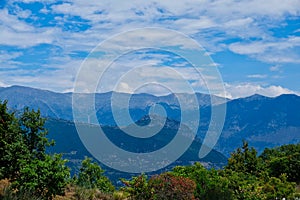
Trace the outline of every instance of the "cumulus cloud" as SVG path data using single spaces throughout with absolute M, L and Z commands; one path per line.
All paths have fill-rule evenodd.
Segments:
M 37 28 L 28 24 L 25 22 L 18 19 L 18 16 L 10 14 L 9 13 L 7 9 L 4 9 L 0 10 L 0 28 L 1 26 L 0 33 L 1 37 L 0 38 L 0 45 L 18 46 L 22 48 L 24 48 L 34 46 L 39 44 L 46 43 L 50 44 L 54 41 L 55 37 L 56 32 L 57 33 L 55 28 Z
M 270 41 L 263 41 L 243 42 L 239 42 L 228 45 L 230 50 L 235 53 L 244 55 L 248 55 L 257 59 L 263 61 L 274 63 L 300 63 L 300 56 L 297 52 L 296 48 L 300 48 L 300 37 L 294 36 L 290 36 L 292 37 L 284 38 L 280 39 L 274 38 Z
M 232 99 L 233 99 L 250 96 L 256 94 L 258 94 L 270 97 L 274 97 L 278 96 L 282 94 L 295 94 L 300 95 L 300 93 L 296 91 L 293 91 L 283 87 L 274 85 L 267 86 L 263 86 L 258 84 L 252 83 L 234 84 L 230 84 L 226 83 L 225 85 L 226 93 L 226 97 Z
M 226 34 L 231 37 L 264 37 L 268 34 L 266 29 L 262 27 L 260 19 L 273 18 L 269 22 L 270 26 L 275 23 L 282 20 L 287 14 L 296 15 L 300 13 L 300 3 L 296 0 L 291 0 L 283 4 L 276 0 L 271 0 L 266 3 L 258 0 L 252 1 L 236 1 L 232 0 L 224 1 L 198 1 L 188 0 L 175 2 L 170 0 L 164 1 L 134 1 L 134 3 L 130 3 L 122 1 L 94 1 L 74 0 L 66 2 L 56 3 L 53 1 L 43 1 L 44 4 L 50 5 L 50 14 L 62 14 L 66 16 L 79 16 L 80 18 L 88 20 L 91 26 L 88 30 L 83 33 L 84 37 L 81 38 L 81 42 L 86 43 L 92 39 L 96 42 L 99 42 L 99 36 L 103 40 L 103 35 L 108 37 L 113 34 L 133 28 L 139 28 L 153 26 L 171 28 L 187 34 L 191 34 L 202 35 L 196 39 L 202 40 L 210 38 L 211 34 L 220 33 Z M 31 31 L 32 27 L 22 21 L 16 19 L 14 15 L 8 15 L 14 22 L 15 26 L 20 26 L 22 30 L 27 29 Z M 69 39 L 63 42 L 78 41 L 79 34 L 67 34 Z M 49 38 L 44 41 L 35 41 L 38 42 L 53 42 L 53 38 L 48 34 L 45 34 L 34 38 Z M 60 40 L 65 39 L 63 34 L 56 33 L 56 39 Z M 35 29 L 37 33 L 41 34 L 46 31 Z M 12 44 L 16 45 L 18 43 L 9 40 Z M 34 0 L 27 0 L 27 3 L 36 1 Z M 3 19 L 7 19 L 7 14 L 5 14 Z M 27 12 L 23 16 L 31 14 Z M 17 38 L 15 34 L 11 37 Z M 18 13 L 26 12 L 21 10 Z M 95 46 L 96 43 L 89 44 Z M 4 24 L 8 24 L 7 20 Z
M 58 92 L 62 92 L 69 91 L 73 90 L 74 82 L 77 72 L 81 63 L 80 59 L 76 61 L 70 60 L 62 66 L 60 64 L 48 66 L 46 66 L 44 70 L 43 67 L 36 69 L 31 69 L 31 70 L 24 68 L 25 69 L 20 68 L 16 68 L 12 70 L 6 70 L 0 71 L 0 80 L 6 80 L 1 82 L 3 87 L 14 85 L 21 85 L 31 87 L 35 87 L 49 90 Z M 51 71 L 46 69 L 50 67 L 54 68 Z

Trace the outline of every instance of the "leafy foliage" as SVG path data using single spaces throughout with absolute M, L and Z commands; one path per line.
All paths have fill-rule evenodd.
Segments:
M 23 139 L 31 157 L 37 158 L 38 159 L 42 159 L 45 155 L 46 147 L 52 146 L 54 145 L 54 141 L 49 141 L 47 137 L 48 131 L 44 129 L 45 119 L 41 117 L 40 111 L 29 110 L 29 108 L 26 108 L 21 116 L 19 121 L 23 138 Z
M 43 160 L 34 159 L 27 164 L 24 163 L 23 168 L 19 172 L 19 176 L 13 184 L 14 187 L 19 189 L 19 190 L 23 191 L 27 190 L 32 192 L 32 193 L 41 195 L 42 197 L 51 198 L 53 194 L 63 194 L 65 185 L 66 185 L 66 180 L 69 176 L 69 171 L 65 165 L 65 161 L 61 159 L 61 155 L 56 155 L 52 156 L 48 155 L 45 155 Z M 24 162 L 26 161 L 21 161 Z
M 259 158 L 257 156 L 257 152 L 253 147 L 249 148 L 247 141 L 243 141 L 243 145 L 242 148 L 239 148 L 230 155 L 232 156 L 228 159 L 228 163 L 226 167 L 227 170 L 232 170 L 238 172 L 240 172 L 257 175 L 261 173 L 261 162 Z
M 158 175 L 152 177 L 149 181 L 149 188 L 151 192 L 153 200 L 170 200 L 168 199 L 177 200 L 191 200 L 195 199 L 194 194 L 194 193 L 196 186 L 195 182 L 188 178 L 184 177 L 175 176 L 169 173 L 166 173 Z
M 173 169 L 171 173 L 177 176 L 180 176 L 187 177 L 195 181 L 196 184 L 195 197 L 199 199 L 210 199 L 208 198 L 217 199 L 230 199 L 231 197 L 231 191 L 229 191 L 228 186 L 228 180 L 218 174 L 219 172 L 215 170 L 210 171 L 206 169 L 199 163 L 195 163 L 194 165 L 190 166 L 178 166 Z
M 265 149 L 263 153 L 259 157 L 264 161 L 265 167 L 268 171 L 270 175 L 279 178 L 282 174 L 286 174 L 288 182 L 289 181 L 300 183 L 300 144 L 295 145 L 289 144 L 291 145 L 284 145 L 276 148 L 270 149 Z
M 114 191 L 114 187 L 111 182 L 107 177 L 103 175 L 104 171 L 101 168 L 96 162 L 92 162 L 92 160 L 91 159 L 86 157 L 82 162 L 82 166 L 81 166 L 79 175 L 77 181 L 76 179 L 76 184 L 82 187 L 90 189 L 94 189 L 96 188 L 105 193 L 110 193 Z
M 9 113 L 7 107 L 7 100 L 2 103 L 0 101 L 0 179 L 9 178 L 7 179 L 12 179 L 16 177 L 20 168 L 18 160 L 24 158 L 28 153 L 28 151 L 22 137 L 21 130 L 20 125 L 19 127 L 19 122 L 16 118 L 14 113 Z
M 122 188 L 122 190 L 130 195 L 131 199 L 140 200 L 146 200 L 151 199 L 152 193 L 152 192 L 153 191 L 149 190 L 148 177 L 144 174 L 140 174 L 142 175 L 132 177 L 131 180 L 127 180 L 121 179 L 122 183 L 123 182 L 126 187 Z
M 173 174 L 190 178 L 196 182 L 195 197 L 199 199 L 244 199 L 248 200 L 255 199 L 271 199 L 291 197 L 295 192 L 295 185 L 293 182 L 289 182 L 285 173 L 289 171 L 287 168 L 281 171 L 281 174 L 277 176 L 273 176 L 273 174 L 269 174 L 269 171 L 273 172 L 271 167 L 269 169 L 271 161 L 267 166 L 263 161 L 263 156 L 268 158 L 267 154 L 258 157 L 255 149 L 248 147 L 248 143 L 244 141 L 242 148 L 238 148 L 234 153 L 232 153 L 224 170 L 206 170 L 200 163 L 196 163 L 192 166 L 181 166 L 175 167 L 172 171 Z M 290 169 L 294 169 L 295 165 L 297 166 L 295 162 L 290 165 Z M 288 149 L 294 149 L 298 145 L 293 145 Z M 296 173 L 291 174 L 295 177 Z M 278 152 L 275 148 L 273 151 Z M 280 147 L 284 149 L 286 147 Z
M 190 200 L 195 199 L 194 193 L 196 186 L 195 182 L 188 178 L 184 177 L 176 176 L 170 173 L 165 173 L 153 176 L 148 180 L 147 176 L 143 174 L 139 176 L 134 177 L 130 180 L 122 180 L 126 187 L 122 190 L 130 194 L 130 198 L 136 200 L 166 200 L 170 199 L 175 200 Z
M 16 189 L 20 194 L 24 191 L 29 192 L 34 195 L 41 196 L 42 198 L 49 199 L 58 194 L 62 194 L 66 184 L 66 180 L 69 176 L 69 170 L 65 165 L 66 160 L 62 160 L 61 155 L 50 155 L 46 154 L 46 147 L 53 145 L 55 143 L 46 139 L 47 132 L 44 128 L 45 119 L 40 116 L 40 111 L 29 110 L 27 107 L 18 119 L 13 112 L 9 114 L 6 101 L 0 104 L 0 133 L 1 137 L 0 146 L 0 163 L 1 161 L 0 176 L 1 179 L 8 178 L 12 183 L 12 187 Z

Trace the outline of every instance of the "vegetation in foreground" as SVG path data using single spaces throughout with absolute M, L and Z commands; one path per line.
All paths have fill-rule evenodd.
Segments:
M 26 108 L 22 114 L 18 117 L 7 109 L 7 102 L 0 102 L 0 183 L 0 199 L 66 199 L 83 200 L 88 199 L 95 200 L 99 199 L 162 200 L 219 199 L 259 200 L 264 199 L 300 199 L 299 185 L 300 181 L 300 144 L 294 145 L 286 145 L 271 149 L 267 149 L 259 156 L 254 148 L 250 148 L 247 142 L 243 142 L 243 146 L 232 153 L 225 168 L 221 170 L 207 170 L 199 163 L 189 166 L 178 166 L 168 172 L 148 177 L 144 173 L 129 180 L 122 179 L 124 186 L 117 191 L 109 179 L 103 175 L 103 171 L 99 165 L 87 157 L 83 162 L 78 176 L 70 177 L 69 168 L 65 165 L 67 161 L 59 154 L 50 155 L 44 150 L 55 143 L 46 138 L 47 132 L 44 128 L 45 119 L 41 118 L 39 111 L 30 110 Z

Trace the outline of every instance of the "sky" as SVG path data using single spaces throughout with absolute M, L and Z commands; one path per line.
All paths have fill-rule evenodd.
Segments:
M 133 45 L 142 38 L 150 44 L 155 36 L 156 42 L 161 40 L 161 46 L 166 47 L 177 42 L 183 47 L 185 42 L 175 41 L 175 37 L 166 37 L 158 32 L 134 38 L 125 34 L 129 31 L 145 29 L 153 27 L 175 31 L 195 41 L 205 50 L 205 54 L 212 59 L 213 65 L 220 74 L 222 83 L 225 89 L 223 96 L 230 98 L 236 98 L 259 94 L 272 97 L 289 93 L 300 95 L 300 0 L 270 0 L 266 1 L 256 0 L 190 0 L 174 1 L 170 0 L 158 1 L 135 0 L 131 1 L 111 0 L 64 0 L 60 1 L 48 0 L 0 0 L 0 87 L 7 87 L 13 85 L 19 85 L 61 92 L 72 92 L 81 68 L 88 58 L 93 59 L 91 55 L 98 55 L 98 59 L 107 51 L 99 51 L 99 45 L 119 35 L 126 39 L 125 45 Z M 166 82 L 168 76 L 173 75 L 168 67 L 175 69 L 176 73 L 187 79 L 195 91 L 201 92 L 204 85 L 193 68 L 180 55 L 160 50 L 151 49 L 135 51 L 119 57 L 107 72 L 105 80 L 99 83 L 99 87 L 104 91 L 116 88 L 107 86 L 119 81 L 121 87 L 117 87 L 120 92 L 130 92 L 128 85 L 118 80 L 135 66 L 155 65 L 155 68 L 143 67 L 131 71 L 130 81 L 152 80 L 153 76 L 162 83 Z M 159 84 L 139 91 L 159 94 L 161 88 Z M 177 88 L 177 81 L 174 77 L 168 79 L 170 85 Z M 152 78 L 142 79 L 150 74 Z M 132 77 L 143 77 L 140 79 L 132 79 Z M 210 77 L 203 76 L 204 81 Z

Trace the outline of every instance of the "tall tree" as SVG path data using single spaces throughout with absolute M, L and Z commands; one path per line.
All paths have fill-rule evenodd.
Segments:
M 244 141 L 243 140 L 243 144 L 242 148 L 239 148 L 233 152 L 228 160 L 228 164 L 225 168 L 225 169 L 230 170 L 237 172 L 249 173 L 250 174 L 256 175 L 260 174 L 261 170 L 260 158 L 257 157 L 257 152 L 253 147 L 249 148 L 248 142 Z
M 29 110 L 27 107 L 18 119 L 13 112 L 9 112 L 7 106 L 7 101 L 5 101 L 0 103 L 0 134 L 1 138 L 0 143 L 0 161 L 1 165 L 0 170 L 0 178 L 8 178 L 12 183 L 12 187 L 16 189 L 19 192 L 28 191 L 35 195 L 41 196 L 41 198 L 50 199 L 57 194 L 62 194 L 64 186 L 66 185 L 66 179 L 70 177 L 69 170 L 65 165 L 66 160 L 62 159 L 61 155 L 49 155 L 45 152 L 47 147 L 55 143 L 46 138 L 47 132 L 44 128 L 45 119 L 41 118 L 40 111 Z
M 2 102 L 4 103 L 0 102 L 0 179 L 8 178 L 9 179 L 14 180 L 17 176 L 20 169 L 20 164 L 19 160 L 24 159 L 28 154 L 28 150 L 26 144 L 24 143 L 23 136 L 21 132 L 21 128 L 20 128 L 18 119 L 15 116 L 15 112 L 8 112 L 7 101 Z
M 266 169 L 268 169 L 268 173 L 272 176 L 279 178 L 282 174 L 286 174 L 287 175 L 287 179 L 288 181 L 292 181 L 297 183 L 300 184 L 300 144 L 288 144 L 290 145 L 285 145 L 278 147 L 270 149 L 268 148 L 264 150 L 260 157 L 263 161 Z
M 105 193 L 109 193 L 113 192 L 115 188 L 111 182 L 107 177 L 103 175 L 104 171 L 96 162 L 92 162 L 91 158 L 86 157 L 82 162 L 82 166 L 81 166 L 77 181 L 77 185 L 90 189 L 98 189 L 101 191 Z
M 36 111 L 32 110 L 29 110 L 29 108 L 25 108 L 25 109 L 21 116 L 19 121 L 23 137 L 28 150 L 31 155 L 31 157 L 35 157 L 39 159 L 43 159 L 43 156 L 45 156 L 45 152 L 47 147 L 52 146 L 54 145 L 54 141 L 48 141 L 50 140 L 46 137 L 48 133 L 48 132 L 44 127 L 45 123 L 45 119 L 41 117 L 40 110 Z

